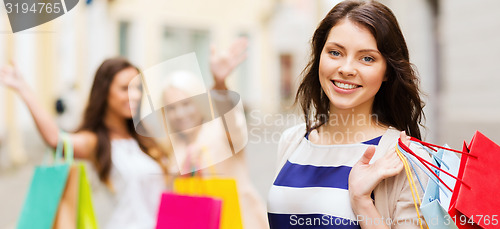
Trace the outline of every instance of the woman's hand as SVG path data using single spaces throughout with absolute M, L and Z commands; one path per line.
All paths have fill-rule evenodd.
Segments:
M 59 138 L 59 128 L 49 113 L 41 106 L 37 100 L 37 96 L 33 93 L 21 76 L 14 64 L 11 64 L 3 67 L 0 71 L 0 82 L 17 91 L 27 106 L 32 116 L 37 128 L 45 142 L 52 148 L 56 148 Z M 83 131 L 78 133 L 70 135 L 73 143 L 74 151 L 74 157 L 84 159 L 93 159 L 95 150 L 97 145 L 97 135 L 87 131 Z
M 380 182 L 385 179 L 399 174 L 403 168 L 403 164 L 401 160 L 398 156 L 395 150 L 386 154 L 372 164 L 368 164 L 374 155 L 376 147 L 370 146 L 365 152 L 360 160 L 353 166 L 349 176 L 349 193 L 351 202 L 354 212 L 357 212 L 358 208 L 361 208 L 368 203 L 372 203 L 371 193 Z M 400 137 L 402 139 L 403 143 L 409 146 L 409 142 L 408 138 L 404 132 L 401 132 Z
M 5 66 L 0 70 L 0 82 L 5 85 L 13 89 L 18 92 L 22 90 L 22 89 L 25 85 L 25 81 L 24 80 L 21 76 L 14 64 L 9 65 Z
M 225 82 L 227 78 L 236 67 L 247 58 L 246 50 L 248 43 L 247 38 L 240 38 L 232 43 L 228 51 L 223 53 L 217 53 L 215 48 L 212 44 L 211 51 L 210 62 L 210 66 L 211 72 L 214 78 L 214 89 L 219 90 L 226 90 L 227 88 Z

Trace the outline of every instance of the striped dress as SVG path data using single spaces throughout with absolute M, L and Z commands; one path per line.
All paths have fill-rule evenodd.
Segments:
M 306 135 L 281 169 L 270 190 L 268 198 L 268 218 L 271 229 L 300 228 L 309 228 L 322 229 L 339 228 L 360 229 L 350 204 L 348 189 L 348 178 L 352 167 L 361 157 L 369 145 L 378 145 L 382 136 L 361 143 L 338 145 L 318 145 L 309 141 Z

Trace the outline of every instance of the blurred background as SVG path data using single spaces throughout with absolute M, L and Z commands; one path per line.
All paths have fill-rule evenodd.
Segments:
M 249 135 L 247 154 L 252 180 L 264 200 L 274 176 L 277 144 L 282 131 L 288 127 L 301 122 L 297 108 L 291 108 L 301 72 L 309 59 L 309 41 L 318 23 L 338 1 L 330 0 L 92 0 L 80 1 L 75 8 L 59 18 L 35 28 L 12 34 L 4 6 L 0 7 L 0 65 L 6 65 L 12 58 L 45 107 L 53 114 L 63 129 L 70 131 L 77 127 L 97 68 L 104 59 L 119 55 L 124 56 L 143 69 L 180 55 L 195 51 L 207 86 L 212 84 L 208 66 L 211 43 L 219 49 L 225 49 L 237 37 L 244 36 L 249 39 L 248 58 L 229 79 L 229 88 L 240 93 L 246 111 Z M 500 143 L 500 70 L 500 0 L 382 0 L 396 14 L 410 50 L 411 61 L 416 65 L 427 104 L 425 108 L 426 119 L 425 140 L 439 144 L 447 143 L 454 148 L 460 149 L 464 140 L 469 142 L 475 131 L 479 130 L 496 142 Z M 13 228 L 19 215 L 35 165 L 40 163 L 47 149 L 36 129 L 29 112 L 18 96 L 0 85 L 0 228 Z M 95 190 L 94 201 L 98 218 L 106 214 L 105 196 L 99 196 L 99 189 L 104 189 L 95 176 L 91 178 Z

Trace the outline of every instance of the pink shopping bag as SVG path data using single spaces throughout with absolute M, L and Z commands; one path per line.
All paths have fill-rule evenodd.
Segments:
M 219 229 L 220 225 L 221 209 L 222 202 L 221 200 L 208 197 L 182 195 L 171 193 L 163 193 L 162 196 L 158 214 L 156 229 Z

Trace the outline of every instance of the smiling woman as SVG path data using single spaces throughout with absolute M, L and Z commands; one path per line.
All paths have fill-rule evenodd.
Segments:
M 298 225 L 313 228 L 381 228 L 420 228 L 423 224 L 413 206 L 412 195 L 404 173 L 402 163 L 395 152 L 394 147 L 399 137 L 408 145 L 406 133 L 419 139 L 423 104 L 420 98 L 417 77 L 410 63 L 406 44 L 396 19 L 390 9 L 375 1 L 357 1 L 347 0 L 336 5 L 320 23 L 313 36 L 311 60 L 304 71 L 304 77 L 298 89 L 295 101 L 301 105 L 306 123 L 290 128 L 283 133 L 278 146 L 279 169 L 269 193 L 268 216 L 271 228 L 294 228 Z M 413 150 L 425 158 L 429 158 L 425 151 L 412 146 Z M 352 121 L 338 122 L 339 118 L 352 117 Z M 426 177 L 420 173 L 420 178 Z
M 295 102 L 301 106 L 305 116 L 307 129 L 309 131 L 320 126 L 327 121 L 330 112 L 331 98 L 326 92 L 318 74 L 331 74 L 335 65 L 339 71 L 337 76 L 327 75 L 339 85 L 343 83 L 345 87 L 352 87 L 345 84 L 362 84 L 361 79 L 352 80 L 353 71 L 371 71 L 376 72 L 375 68 L 386 68 L 383 80 L 373 102 L 372 113 L 377 115 L 380 122 L 406 131 L 409 135 L 420 138 L 419 126 L 423 115 L 422 111 L 423 103 L 420 98 L 418 85 L 419 81 L 410 62 L 407 46 L 396 19 L 389 8 L 377 2 L 362 2 L 349 1 L 339 4 L 324 18 L 313 35 L 312 44 L 312 57 L 305 70 L 303 80 L 298 89 Z M 389 109 L 392 107 L 398 107 L 398 109 Z M 332 29 L 334 25 L 339 28 Z M 329 90 L 334 90 L 332 85 Z M 338 33 L 334 37 L 332 33 Z M 359 72 L 354 72 L 359 76 Z
M 140 81 L 136 80 L 131 80 L 139 74 L 136 68 L 132 67 L 128 67 L 117 73 L 115 77 L 109 90 L 108 101 L 115 101 L 108 105 L 113 108 L 112 111 L 114 111 L 119 115 L 127 117 L 131 117 L 134 115 L 132 112 L 136 111 L 142 95 L 141 90 Z
M 319 69 L 319 77 L 321 86 L 331 102 L 330 113 L 332 113 L 336 110 L 348 109 L 352 107 L 356 107 L 369 106 L 373 103 L 374 97 L 385 78 L 386 65 L 386 61 L 378 50 L 376 41 L 369 31 L 365 28 L 356 24 L 348 19 L 344 19 L 337 24 L 330 32 L 320 58 Z M 356 36 L 356 40 L 351 38 Z

